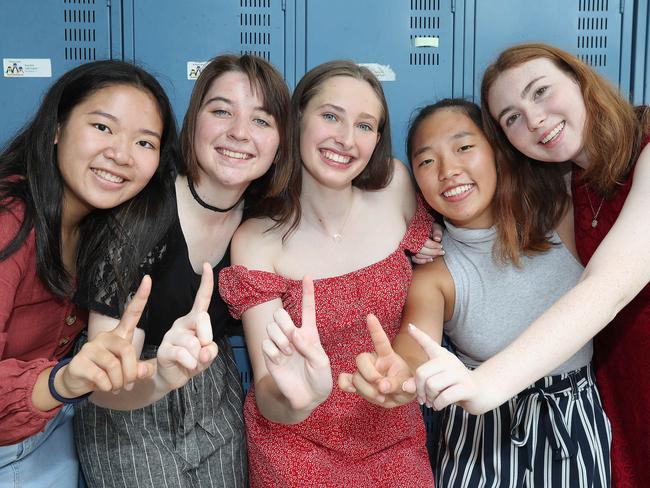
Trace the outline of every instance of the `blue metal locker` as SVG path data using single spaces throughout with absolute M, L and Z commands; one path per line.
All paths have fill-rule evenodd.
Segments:
M 193 0 L 182 3 L 168 0 L 124 0 L 124 59 L 134 60 L 157 76 L 171 99 L 178 121 L 182 122 L 194 82 L 194 78 L 202 63 L 221 53 L 252 53 L 268 59 L 280 72 L 284 73 L 284 12 L 281 0 Z
M 545 42 L 565 49 L 592 66 L 614 84 L 620 86 L 623 93 L 628 95 L 630 82 L 633 14 L 632 1 L 628 0 L 629 8 L 625 7 L 626 0 L 548 0 L 542 4 L 517 0 L 493 0 L 489 1 L 473 0 L 468 3 L 465 44 L 463 93 L 479 101 L 482 72 L 502 50 L 516 43 L 531 42 Z
M 384 90 L 388 100 L 392 125 L 394 155 L 406 162 L 404 145 L 409 117 L 415 108 L 442 97 L 452 95 L 454 80 L 454 45 L 455 17 L 452 7 L 452 0 L 357 0 L 353 2 L 342 0 L 296 2 L 295 64 L 296 80 L 307 71 L 320 63 L 334 59 L 350 59 L 358 63 L 371 64 L 377 72 L 381 72 Z
M 650 80 L 650 61 L 648 57 L 648 48 L 650 48 L 650 10 L 647 0 L 636 0 L 635 5 L 634 32 L 632 59 L 631 88 L 630 94 L 632 102 L 636 104 L 650 104 L 650 91 L 647 84 Z
M 98 59 L 111 58 L 111 28 L 113 23 L 108 0 L 61 0 L 57 1 L 29 0 L 13 1 L 5 0 L 0 5 L 0 16 L 3 20 L 0 42 L 0 56 L 3 60 L 3 75 L 0 79 L 0 105 L 4 113 L 0 121 L 0 145 L 4 145 L 15 132 L 27 122 L 39 105 L 41 96 L 54 79 L 78 64 Z M 46 77 L 49 65 L 51 74 Z

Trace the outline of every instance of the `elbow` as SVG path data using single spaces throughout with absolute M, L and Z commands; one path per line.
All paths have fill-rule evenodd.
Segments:
M 634 283 L 624 277 L 615 277 L 605 280 L 601 277 L 587 271 L 578 286 L 583 287 L 587 290 L 590 305 L 600 310 L 602 318 L 603 326 L 612 321 L 622 309 L 630 303 L 638 294 L 646 283 Z

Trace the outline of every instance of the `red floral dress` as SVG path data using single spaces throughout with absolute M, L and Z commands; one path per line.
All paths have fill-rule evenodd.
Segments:
M 650 284 L 643 289 L 594 340 L 594 359 L 598 384 L 604 408 L 611 422 L 613 434 L 612 447 L 612 486 L 616 488 L 650 487 L 650 424 L 648 417 L 650 405 Z M 581 260 L 585 266 L 617 219 L 632 185 L 633 173 L 629 175 L 612 199 L 604 200 L 597 217 L 598 225 L 592 228 L 592 221 L 602 198 L 580 181 L 581 171 L 577 168 L 573 171 L 572 186 L 574 209 L 576 243 Z M 644 141 L 643 148 L 650 140 L 648 136 Z M 638 225 L 647 225 L 642 221 Z
M 413 271 L 406 252 L 416 253 L 421 248 L 431 229 L 431 217 L 420 204 L 404 237 L 397 249 L 381 261 L 345 275 L 315 280 L 316 319 L 322 344 L 330 359 L 334 388 L 329 398 L 304 421 L 295 425 L 278 424 L 265 419 L 257 409 L 253 386 L 246 399 L 244 410 L 248 436 L 250 487 L 433 487 L 433 477 L 425 444 L 426 436 L 421 412 L 416 402 L 393 409 L 387 409 L 368 403 L 359 396 L 343 392 L 336 386 L 339 372 L 356 370 L 355 357 L 360 353 L 373 350 L 366 324 L 366 314 L 375 313 L 392 341 L 399 329 L 401 314 Z M 220 292 L 236 319 L 249 308 L 279 297 L 296 325 L 301 321 L 302 283 L 272 273 L 246 269 L 242 266 L 232 266 L 221 271 L 219 278 Z

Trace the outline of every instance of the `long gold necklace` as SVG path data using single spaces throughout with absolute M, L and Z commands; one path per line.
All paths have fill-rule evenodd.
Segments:
M 598 216 L 600 212 L 604 202 L 604 197 L 601 198 L 601 201 L 599 205 L 597 210 L 595 212 L 590 196 L 589 191 L 585 186 L 585 189 L 590 207 L 592 213 L 593 219 L 591 223 L 591 227 L 596 228 L 599 222 L 598 220 Z

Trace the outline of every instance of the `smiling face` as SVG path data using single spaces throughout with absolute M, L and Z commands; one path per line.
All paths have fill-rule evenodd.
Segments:
M 453 224 L 459 227 L 472 228 L 488 228 L 494 224 L 492 204 L 497 182 L 495 158 L 491 147 L 482 131 L 461 109 L 451 108 L 442 108 L 422 120 L 413 137 L 411 159 L 414 174 L 418 185 L 426 201 Z
M 133 197 L 145 187 L 158 167 L 163 123 L 154 98 L 147 92 L 129 85 L 112 85 L 100 89 L 89 96 L 72 110 L 67 119 L 58 128 L 55 140 L 58 166 L 64 182 L 64 212 L 71 212 L 80 219 L 95 209 L 107 209 L 115 207 Z
M 244 73 L 232 71 L 224 74 L 213 81 L 204 98 L 196 120 L 196 127 L 194 137 L 194 145 L 200 176 L 209 178 L 218 185 L 233 188 L 245 188 L 254 180 L 266 173 L 272 163 L 279 144 L 279 134 L 275 118 L 263 109 L 264 103 Z
M 578 83 L 547 58 L 536 58 L 500 73 L 492 85 L 488 94 L 490 114 L 498 123 L 513 146 L 528 157 L 545 162 L 559 162 L 572 161 L 581 166 L 587 164 L 583 149 L 585 124 L 587 115 L 583 97 Z
M 304 168 L 316 181 L 325 186 L 333 188 L 343 188 L 350 185 L 353 179 L 363 171 L 370 159 L 379 139 L 378 129 L 382 115 L 382 106 L 372 87 L 367 82 L 347 76 L 335 76 L 324 81 L 320 89 L 306 105 L 300 121 L 300 153 Z

